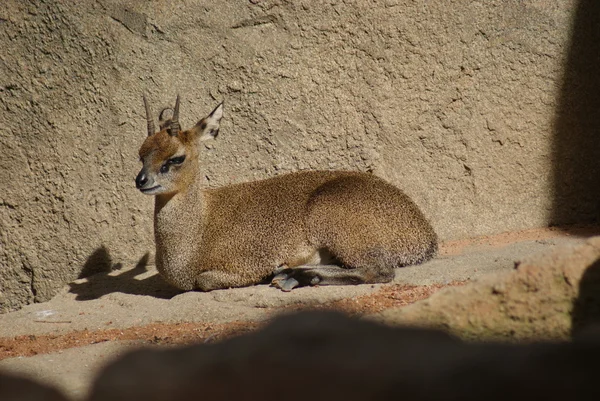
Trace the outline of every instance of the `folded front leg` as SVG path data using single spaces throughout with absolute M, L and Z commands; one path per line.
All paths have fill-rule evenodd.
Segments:
M 284 291 L 291 291 L 293 288 L 301 286 L 328 285 L 351 285 L 371 282 L 364 269 L 347 269 L 334 265 L 304 265 L 291 268 L 279 268 L 274 271 L 275 275 L 270 284 Z

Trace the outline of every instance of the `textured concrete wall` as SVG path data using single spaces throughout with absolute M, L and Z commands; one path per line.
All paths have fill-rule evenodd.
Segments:
M 279 1 L 129 1 L 5 0 L 0 11 L 0 183 L 0 310 L 14 309 L 27 302 L 49 299 L 65 281 L 124 262 L 136 261 L 153 248 L 151 220 L 152 199 L 136 192 L 132 181 L 138 169 L 137 150 L 146 133 L 141 94 L 146 90 L 156 110 L 182 93 L 182 124 L 189 127 L 224 99 L 227 104 L 220 137 L 205 148 L 202 161 L 208 185 L 219 185 L 310 168 L 371 170 L 405 189 L 425 211 L 443 240 L 545 225 L 550 221 L 553 208 L 552 137 L 575 5 L 573 0 L 559 2 L 503 0 L 487 1 Z

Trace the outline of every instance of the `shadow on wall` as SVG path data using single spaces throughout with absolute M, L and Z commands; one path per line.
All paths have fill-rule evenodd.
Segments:
M 75 282 L 69 283 L 71 293 L 77 294 L 76 300 L 93 300 L 114 292 L 118 292 L 135 295 L 144 295 L 168 299 L 182 292 L 164 281 L 157 273 L 147 278 L 137 279 L 137 276 L 147 272 L 147 267 L 150 256 L 147 252 L 131 270 L 126 270 L 120 274 L 114 274 L 115 271 L 123 269 L 123 265 L 119 263 L 114 264 L 107 249 L 103 245 L 91 254 L 84 265 L 78 279 L 87 278 L 86 282 Z
M 596 222 L 600 220 L 600 0 L 580 0 L 575 11 L 570 45 L 567 56 L 554 129 L 554 140 L 552 153 L 554 200 L 550 223 L 555 225 L 562 224 Z
M 108 251 L 106 247 L 102 246 L 94 251 L 87 259 L 78 277 L 78 279 L 86 278 L 99 273 L 107 273 L 113 270 L 117 270 L 122 268 L 122 264 L 112 265 L 112 260 Z
M 584 334 L 590 330 L 597 331 L 600 327 L 600 259 L 598 259 L 586 269 L 581 279 L 579 286 L 579 294 L 573 305 L 572 318 L 572 327 L 571 334 L 574 337 Z

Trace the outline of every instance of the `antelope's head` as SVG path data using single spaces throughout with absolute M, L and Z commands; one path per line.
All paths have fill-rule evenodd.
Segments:
M 156 131 L 150 106 L 145 96 L 143 98 L 146 112 L 148 136 L 139 150 L 139 156 L 143 166 L 135 180 L 136 186 L 142 193 L 150 195 L 173 194 L 185 189 L 195 178 L 198 164 L 198 142 L 214 138 L 218 135 L 220 121 L 223 114 L 223 103 L 219 104 L 209 115 L 198 122 L 195 126 L 188 130 L 181 130 L 179 119 L 180 98 L 178 95 L 174 108 L 163 109 L 159 116 L 159 132 Z M 172 110 L 172 117 L 166 117 Z

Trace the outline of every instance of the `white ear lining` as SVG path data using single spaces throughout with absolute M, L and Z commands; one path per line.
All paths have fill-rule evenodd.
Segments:
M 211 118 L 217 120 L 217 122 L 220 121 L 223 116 L 223 102 L 221 102 L 211 113 L 208 117 L 210 120 Z
M 207 125 L 204 130 L 200 137 L 200 141 L 204 141 L 215 138 L 217 135 L 219 130 L 219 126 L 218 121 L 214 119 L 210 116 L 207 120 Z

